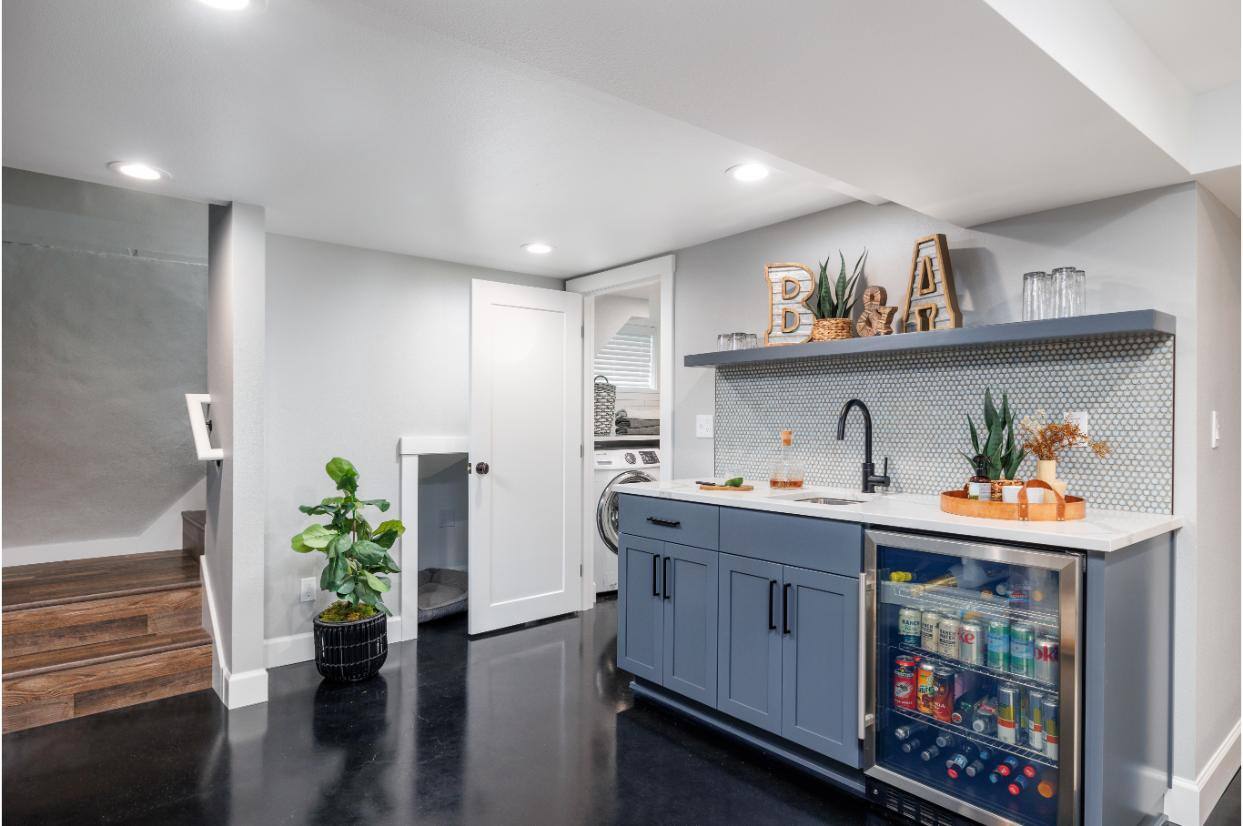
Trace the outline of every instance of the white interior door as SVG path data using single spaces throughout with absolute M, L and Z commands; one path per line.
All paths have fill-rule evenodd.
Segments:
M 472 635 L 581 609 L 582 519 L 582 298 L 574 293 L 476 280 L 472 284 L 470 408 L 469 602 L 468 630 Z

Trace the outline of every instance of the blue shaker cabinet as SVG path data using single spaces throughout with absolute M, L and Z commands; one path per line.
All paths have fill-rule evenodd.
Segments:
M 775 734 L 781 734 L 782 668 L 782 606 L 783 566 L 777 563 L 721 553 L 719 568 L 719 612 L 717 709 L 725 713 Z
M 637 676 L 660 683 L 663 669 L 663 601 L 660 590 L 664 542 L 622 534 L 618 542 L 619 574 L 618 609 L 619 615 L 617 663 L 619 667 Z

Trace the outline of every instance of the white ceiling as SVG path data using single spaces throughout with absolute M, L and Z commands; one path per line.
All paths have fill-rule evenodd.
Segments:
M 390 26 L 384 16 L 335 1 L 272 0 L 262 13 L 222 14 L 191 0 L 11 0 L 4 4 L 4 164 L 25 169 L 124 185 L 104 167 L 110 159 L 144 158 L 175 175 L 157 191 L 194 198 L 245 201 L 265 205 L 272 232 L 546 275 L 573 276 L 848 202 L 825 177 L 709 132 L 429 33 Z M 767 181 L 746 187 L 723 174 L 727 167 L 749 159 L 766 160 L 777 169 Z M 554 254 L 537 258 L 519 247 L 535 238 L 554 244 Z
M 1240 82 L 1240 0 L 1178 0 L 1174 2 L 1157 2 L 1153 0 L 1110 0 L 1111 4 L 1153 51 L 1157 57 L 1191 93 L 1198 94 Z
M 846 202 L 851 197 L 894 200 L 927 214 L 964 225 L 1186 180 L 1187 171 L 981 0 L 798 0 L 764 5 L 698 0 L 351 0 L 269 0 L 264 11 L 232 15 L 214 11 L 193 0 L 11 0 L 4 4 L 4 160 L 7 165 L 79 178 L 117 182 L 103 167 L 108 160 L 141 156 L 175 174 L 159 190 L 193 198 L 249 201 L 267 206 L 271 231 L 521 271 L 563 276 L 589 272 Z M 766 161 L 778 170 L 766 182 L 746 187 L 721 174 L 726 167 L 749 158 Z M 518 249 L 533 238 L 553 243 L 557 251 L 540 259 Z

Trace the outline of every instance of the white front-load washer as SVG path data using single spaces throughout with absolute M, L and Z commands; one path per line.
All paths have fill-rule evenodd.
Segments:
M 595 511 L 588 517 L 594 520 L 595 527 L 593 547 L 595 589 L 597 593 L 616 591 L 618 584 L 617 546 L 618 538 L 618 505 L 617 487 L 634 482 L 656 481 L 660 462 L 659 451 L 655 446 L 597 449 L 594 454 L 595 470 L 594 477 Z

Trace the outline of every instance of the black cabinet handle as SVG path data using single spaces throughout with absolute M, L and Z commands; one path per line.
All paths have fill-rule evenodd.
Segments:
M 659 596 L 658 583 L 659 583 L 658 568 L 658 564 L 660 559 L 660 555 L 653 555 L 652 558 L 653 562 L 652 569 L 652 596 L 655 597 Z
M 788 621 L 789 617 L 789 595 L 792 584 L 788 583 L 783 586 L 782 626 L 783 628 L 783 634 L 790 634 L 791 632 Z
M 663 600 L 670 600 L 669 587 L 669 572 L 668 565 L 670 558 L 664 556 L 662 564 L 662 580 Z
M 655 525 L 671 528 L 680 528 L 680 521 L 676 520 L 671 520 L 648 516 L 647 519 L 648 522 Z
M 777 626 L 773 618 L 774 598 L 774 590 L 778 583 L 776 580 L 770 580 L 768 595 L 768 630 L 776 630 Z

